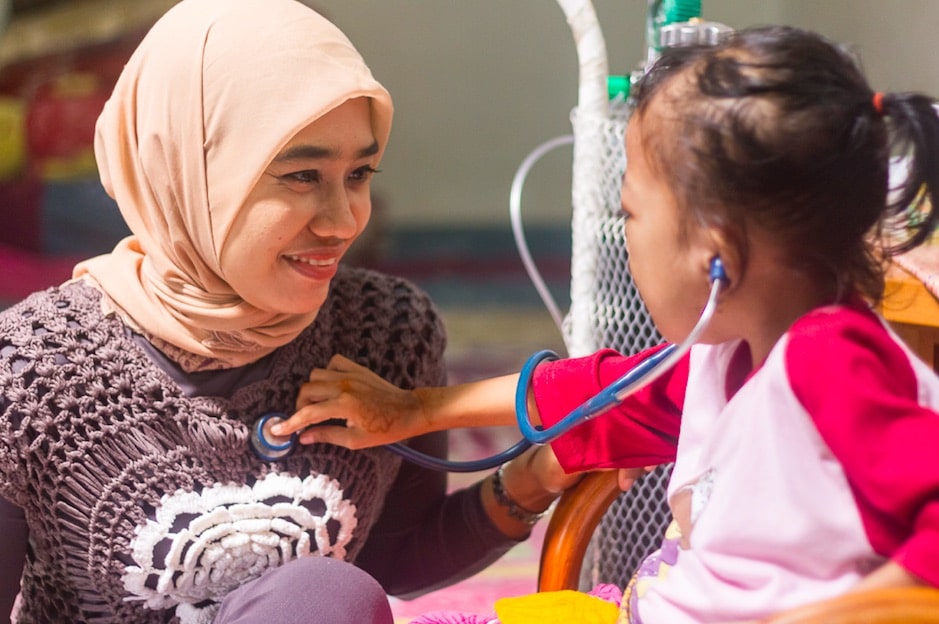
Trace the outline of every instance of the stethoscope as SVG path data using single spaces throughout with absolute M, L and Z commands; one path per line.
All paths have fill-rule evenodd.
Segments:
M 595 395 L 577 407 L 552 426 L 545 428 L 534 425 L 531 421 L 528 409 L 528 394 L 535 369 L 542 362 L 558 359 L 559 355 L 549 350 L 539 351 L 530 357 L 522 368 L 516 389 L 515 402 L 516 420 L 523 438 L 510 448 L 489 457 L 476 460 L 458 461 L 446 460 L 419 452 L 402 443 L 387 444 L 386 448 L 411 462 L 428 469 L 447 472 L 474 472 L 492 469 L 513 459 L 533 445 L 541 445 L 551 442 L 576 426 L 600 415 L 620 404 L 629 396 L 647 386 L 673 367 L 696 343 L 714 316 L 720 291 L 729 281 L 720 257 L 713 257 L 709 267 L 709 297 L 692 331 L 680 344 L 669 344 L 653 353 Z M 285 413 L 266 413 L 257 420 L 252 430 L 250 445 L 256 455 L 264 461 L 278 461 L 290 455 L 299 443 L 299 431 L 287 436 L 273 436 L 269 427 L 288 418 Z

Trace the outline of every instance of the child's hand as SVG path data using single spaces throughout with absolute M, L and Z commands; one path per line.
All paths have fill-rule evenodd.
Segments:
M 617 470 L 617 481 L 619 489 L 624 492 L 630 489 L 634 483 L 646 474 L 654 470 L 657 466 L 646 466 L 648 467 L 634 468 L 622 468 Z
M 420 427 L 424 423 L 422 403 L 414 392 L 400 389 L 366 368 L 340 355 L 334 355 L 326 369 L 314 369 L 306 383 L 301 386 L 296 403 L 297 411 L 287 420 L 271 429 L 275 435 L 287 435 L 302 430 L 299 441 L 304 444 L 319 442 L 334 444 L 354 449 L 383 445 L 425 433 Z M 326 421 L 343 421 L 343 425 Z

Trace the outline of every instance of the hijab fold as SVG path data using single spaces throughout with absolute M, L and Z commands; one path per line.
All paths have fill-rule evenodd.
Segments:
M 231 227 L 248 194 L 277 153 L 300 130 L 351 98 L 370 97 L 373 132 L 382 152 L 390 134 L 392 106 L 389 94 L 375 79 L 349 40 L 327 20 L 297 0 L 184 0 L 169 10 L 151 29 L 127 63 L 96 124 L 95 153 L 103 187 L 114 198 L 132 233 L 107 254 L 87 260 L 75 266 L 74 277 L 88 276 L 106 294 L 115 309 L 138 331 L 192 353 L 236 367 L 258 359 L 295 338 L 318 313 L 286 314 L 258 309 L 244 301 L 229 285 L 220 259 Z

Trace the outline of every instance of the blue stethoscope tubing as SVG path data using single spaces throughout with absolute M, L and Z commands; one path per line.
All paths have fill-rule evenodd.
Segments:
M 528 395 L 535 368 L 544 361 L 558 358 L 557 354 L 548 350 L 539 351 L 528 359 L 522 369 L 516 390 L 515 403 L 516 418 L 522 439 L 510 448 L 486 458 L 476 460 L 456 461 L 439 458 L 415 450 L 403 443 L 387 444 L 386 449 L 421 467 L 444 472 L 478 472 L 499 466 L 515 458 L 533 445 L 543 445 L 557 438 L 576 426 L 599 415 L 620 404 L 629 396 L 647 386 L 673 367 L 699 339 L 714 316 L 721 288 L 729 282 L 720 257 L 711 260 L 709 273 L 710 289 L 709 296 L 696 324 L 682 343 L 666 345 L 645 359 L 550 427 L 542 428 L 532 424 L 528 408 Z M 273 413 L 262 416 L 257 422 L 252 432 L 251 447 L 260 458 L 267 461 L 276 461 L 289 455 L 298 443 L 299 434 L 295 433 L 287 438 L 272 438 L 265 433 L 265 425 L 270 420 L 286 420 L 286 414 Z
M 599 415 L 620 404 L 629 396 L 647 386 L 673 367 L 691 348 L 699 339 L 709 324 L 716 310 L 718 297 L 723 286 L 729 283 L 723 264 L 718 256 L 711 260 L 709 271 L 710 290 L 708 299 L 695 326 L 681 344 L 669 344 L 655 352 L 548 428 L 541 428 L 532 424 L 528 408 L 528 397 L 532 376 L 537 365 L 547 360 L 557 359 L 558 355 L 549 350 L 539 351 L 528 359 L 522 369 L 516 389 L 515 408 L 517 423 L 523 438 L 512 447 L 489 457 L 477 460 L 453 461 L 430 456 L 419 452 L 401 443 L 388 444 L 385 448 L 420 466 L 434 470 L 450 472 L 475 472 L 494 468 L 513 459 L 533 445 L 543 445 L 557 438 L 576 426 Z
M 465 473 L 476 472 L 492 469 L 520 455 L 534 444 L 524 437 L 511 447 L 489 457 L 473 460 L 457 461 L 440 458 L 417 451 L 402 443 L 394 443 L 384 446 L 390 451 L 419 466 L 433 470 L 443 472 Z
M 642 382 L 642 387 L 646 385 L 643 375 L 651 375 L 657 365 L 676 349 L 676 345 L 670 344 L 648 357 L 596 395 L 573 410 L 549 429 L 540 429 L 531 423 L 527 405 L 527 395 L 535 368 L 544 361 L 558 359 L 558 354 L 549 350 L 542 350 L 529 357 L 522 369 L 516 390 L 515 407 L 517 423 L 523 438 L 510 448 L 488 457 L 477 460 L 459 461 L 437 458 L 415 450 L 402 443 L 394 443 L 385 446 L 389 450 L 422 467 L 445 472 L 474 472 L 492 469 L 515 458 L 533 445 L 542 445 L 555 439 L 575 426 L 600 414 L 620 403 L 623 399 L 616 399 L 620 389 L 626 390 L 623 398 L 640 388 L 629 389 L 629 386 Z
M 550 359 L 557 359 L 557 355 L 550 351 L 542 351 L 529 358 L 522 370 L 516 390 L 515 403 L 516 416 L 521 435 L 534 444 L 545 444 L 557 438 L 576 426 L 599 415 L 620 404 L 629 396 L 647 386 L 676 365 L 699 339 L 713 317 L 721 288 L 728 282 L 721 258 L 715 257 L 711 262 L 709 276 L 711 286 L 707 302 L 695 326 L 682 343 L 666 345 L 635 366 L 595 395 L 570 412 L 563 418 L 550 427 L 543 429 L 532 425 L 528 410 L 528 392 L 535 367 L 541 362 Z

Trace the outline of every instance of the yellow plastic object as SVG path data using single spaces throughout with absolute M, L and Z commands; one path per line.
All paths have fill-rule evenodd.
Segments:
M 8 180 L 18 174 L 24 167 L 26 160 L 25 113 L 25 105 L 20 99 L 0 96 L 0 181 Z
M 619 612 L 617 605 L 597 597 L 573 590 L 548 591 L 517 597 L 503 598 L 496 601 L 495 610 L 501 624 L 570 624 L 575 622 L 579 624 L 616 624 Z

